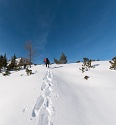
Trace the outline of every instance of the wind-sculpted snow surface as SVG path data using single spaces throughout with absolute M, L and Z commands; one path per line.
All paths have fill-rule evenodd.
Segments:
M 37 123 L 34 124 L 43 125 L 53 125 L 52 121 L 51 120 L 52 115 L 54 115 L 55 111 L 54 113 L 54 108 L 52 106 L 51 94 L 52 90 L 53 83 L 51 82 L 53 82 L 53 78 L 52 71 L 49 69 L 46 74 L 43 80 L 44 80 L 42 84 L 41 89 L 43 92 L 43 94 L 38 97 L 32 112 L 32 117 L 36 117 L 36 119 L 38 119 Z

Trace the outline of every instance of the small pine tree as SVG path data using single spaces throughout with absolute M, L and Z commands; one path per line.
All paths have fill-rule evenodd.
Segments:
M 0 73 L 2 68 L 2 63 L 3 57 L 4 56 L 0 55 Z
M 60 64 L 66 64 L 67 62 L 67 58 L 63 52 L 62 53 L 62 54 L 59 60 Z
M 13 67 L 14 70 L 15 68 L 17 64 L 16 65 L 16 60 L 17 58 L 15 54 L 14 55 L 12 58 L 11 63 Z
M 58 60 L 54 58 L 54 63 L 59 64 L 66 64 L 67 62 L 67 58 L 63 52 L 62 53 L 62 54 L 59 60 Z
M 5 54 L 2 61 L 2 65 L 3 67 L 7 67 L 7 61 L 6 54 Z
M 17 58 L 15 54 L 14 55 L 11 60 L 11 65 L 10 63 L 7 67 L 8 70 L 15 70 L 17 66 L 16 61 Z
M 111 71 L 112 69 L 116 70 L 116 57 L 115 57 L 111 59 L 113 60 L 108 62 L 112 65 L 110 67 Z
M 89 70 L 89 69 L 94 67 L 91 65 L 92 60 L 87 58 L 83 58 L 83 64 L 81 69 L 79 69 L 83 71 L 81 72 L 84 73 L 84 72 Z
M 1 73 L 1 69 L 4 68 L 5 69 L 7 65 L 7 62 L 6 53 L 3 57 L 1 54 L 0 59 L 0 71 Z
M 58 60 L 54 58 L 54 63 L 59 64 L 59 61 Z

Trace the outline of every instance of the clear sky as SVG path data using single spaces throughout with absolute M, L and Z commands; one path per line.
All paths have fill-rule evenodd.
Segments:
M 27 54 L 24 48 L 25 42 L 29 40 L 32 41 L 33 45 L 37 50 L 39 56 L 36 57 L 35 63 L 39 63 L 43 62 L 43 57 L 48 57 L 52 63 L 54 57 L 58 59 L 60 58 L 62 51 L 66 55 L 69 62 L 75 62 L 79 60 L 82 61 L 83 57 L 87 57 L 93 59 L 108 60 L 113 58 L 116 54 L 116 0 L 0 0 L 0 55 L 6 53 L 9 59 L 15 53 L 17 57 L 26 57 Z

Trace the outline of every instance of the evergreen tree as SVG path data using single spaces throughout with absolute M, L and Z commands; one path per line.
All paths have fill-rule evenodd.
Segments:
M 16 63 L 16 58 L 17 58 L 15 54 L 14 55 L 12 58 L 11 62 L 15 67 Z
M 10 63 L 7 67 L 8 70 L 15 70 L 17 66 L 16 61 L 17 58 L 15 54 L 14 55 L 11 60 L 11 65 Z
M 82 73 L 89 70 L 90 68 L 94 68 L 91 64 L 92 60 L 87 58 L 83 58 L 83 62 L 82 67 L 81 69 L 79 68 L 81 71 L 82 69 Z
M 0 57 L 0 67 L 2 67 L 3 56 L 1 54 Z
M 11 61 L 12 67 L 15 71 L 17 65 L 16 63 L 16 60 L 17 58 L 15 54 L 13 55 L 15 56 L 13 56 Z
M 59 64 L 59 61 L 58 60 L 54 58 L 54 63 Z
M 3 57 L 4 56 L 0 55 L 0 73 L 3 65 L 2 64 Z
M 57 64 L 66 64 L 67 62 L 67 58 L 63 52 L 62 53 L 62 54 L 59 60 L 58 60 L 54 58 L 54 62 Z
M 109 61 L 111 65 L 110 68 L 111 69 L 112 69 L 116 70 L 116 57 L 112 58 L 112 61 Z
M 83 58 L 83 66 L 87 66 L 88 68 L 92 68 L 91 64 L 92 60 L 87 58 Z
M 5 54 L 2 61 L 2 65 L 3 67 L 7 67 L 7 61 L 6 54 Z
M 67 62 L 67 58 L 63 52 L 62 53 L 62 54 L 59 60 L 60 64 L 66 64 Z

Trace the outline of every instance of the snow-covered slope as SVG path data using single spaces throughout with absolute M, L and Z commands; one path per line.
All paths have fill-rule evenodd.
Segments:
M 91 64 L 95 66 L 95 68 L 90 70 L 83 73 L 78 69 L 81 68 L 82 63 L 78 63 L 59 65 L 54 65 L 56 64 L 51 65 L 49 69 L 42 65 L 32 66 L 33 75 L 27 76 L 24 70 L 16 72 L 12 72 L 10 76 L 3 77 L 0 73 L 0 125 L 116 125 L 116 118 L 115 120 L 116 114 L 116 71 L 109 70 L 110 65 L 108 61 L 96 61 Z M 89 80 L 84 80 L 84 76 L 89 76 Z

